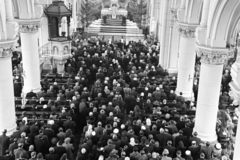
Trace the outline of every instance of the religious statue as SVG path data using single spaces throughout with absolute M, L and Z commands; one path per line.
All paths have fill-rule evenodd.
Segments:
M 117 17 L 117 11 L 119 6 L 118 5 L 118 0 L 111 0 L 111 6 L 110 10 L 112 10 L 112 19 L 116 19 Z
M 53 55 L 58 55 L 58 48 L 59 47 L 55 46 L 53 48 Z

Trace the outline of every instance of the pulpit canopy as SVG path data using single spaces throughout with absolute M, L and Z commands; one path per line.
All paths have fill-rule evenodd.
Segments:
M 46 14 L 49 16 L 54 17 L 65 17 L 65 16 L 67 17 L 72 15 L 72 11 L 68 8 L 67 7 L 64 3 L 63 1 L 54 1 L 50 6 L 46 8 L 45 13 Z

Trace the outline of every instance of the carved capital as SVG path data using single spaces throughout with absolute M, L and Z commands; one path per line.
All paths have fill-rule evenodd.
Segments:
M 230 49 L 224 48 L 225 49 L 219 48 L 210 48 L 202 46 L 198 46 L 198 44 L 196 48 L 197 56 L 201 57 L 201 63 L 203 63 L 215 65 L 222 65 L 230 58 L 234 57 L 234 49 Z
M 38 31 L 38 27 L 39 29 L 41 25 L 41 22 L 40 24 L 41 19 L 37 19 L 21 20 L 20 19 L 18 20 L 17 21 L 19 25 L 19 31 L 22 33 L 34 33 Z
M 179 26 L 179 31 L 181 35 L 187 37 L 192 38 L 196 37 L 195 36 L 196 27 L 194 26 L 180 25 Z
M 15 42 L 17 41 L 13 40 L 15 41 L 9 41 L 1 43 L 0 44 L 0 58 L 7 58 L 12 56 L 12 53 L 15 49 Z

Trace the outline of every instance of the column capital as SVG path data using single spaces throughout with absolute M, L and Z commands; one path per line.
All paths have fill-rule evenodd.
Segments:
M 198 58 L 199 57 L 201 57 L 201 63 L 216 65 L 222 65 L 230 58 L 234 57 L 234 47 L 233 49 L 223 48 L 212 48 L 205 46 L 196 45 L 196 50 Z
M 194 38 L 195 37 L 195 33 L 197 26 L 198 25 L 191 25 L 184 23 L 178 22 L 179 27 L 179 31 L 182 36 L 190 38 Z
M 12 56 L 12 51 L 16 50 L 15 49 L 15 45 L 17 38 L 15 39 L 10 41 L 6 41 L 0 42 L 0 59 L 3 58 L 8 58 Z
M 41 25 L 40 21 L 41 23 L 41 19 L 16 19 L 17 23 L 18 21 L 19 27 L 19 31 L 22 33 L 35 33 L 38 31 L 38 27 L 39 29 Z

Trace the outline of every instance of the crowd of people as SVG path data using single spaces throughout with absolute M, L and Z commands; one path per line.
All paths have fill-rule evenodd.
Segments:
M 213 145 L 208 142 L 204 143 L 198 137 L 198 133 L 193 131 L 194 125 L 194 115 L 196 108 L 196 104 L 185 100 L 181 92 L 177 95 L 175 92 L 177 80 L 177 77 L 170 77 L 167 71 L 158 65 L 159 49 L 159 43 L 155 43 L 150 45 L 144 42 L 130 42 L 126 43 L 122 41 L 114 42 L 102 40 L 92 41 L 88 40 L 75 40 L 72 45 L 76 47 L 72 52 L 71 57 L 65 65 L 66 74 L 58 75 L 44 75 L 41 82 L 42 89 L 40 93 L 29 92 L 21 103 L 20 107 L 16 107 L 16 111 L 21 111 L 21 115 L 17 116 L 17 131 L 13 133 L 10 137 L 6 136 L 7 130 L 5 130 L 0 138 L 2 145 L 0 149 L 0 156 L 4 159 L 59 160 L 105 160 L 185 160 L 229 160 L 232 156 L 232 151 L 226 143 L 217 143 Z M 15 96 L 21 95 L 21 87 L 17 78 L 14 84 Z M 17 66 L 13 72 L 18 76 L 21 74 L 20 70 Z M 198 87 L 196 82 L 193 91 L 197 96 Z M 75 136 L 81 132 L 81 137 Z M 227 115 L 226 111 L 222 114 Z

